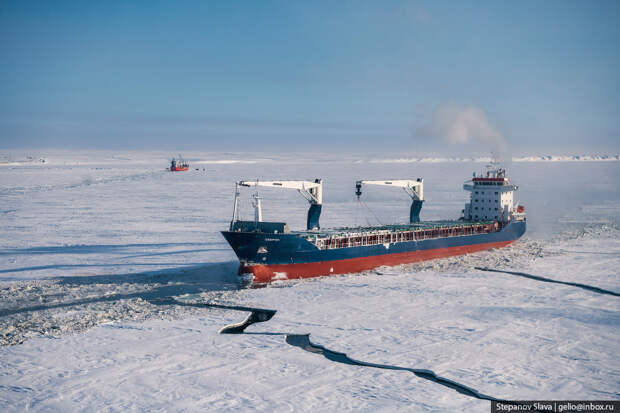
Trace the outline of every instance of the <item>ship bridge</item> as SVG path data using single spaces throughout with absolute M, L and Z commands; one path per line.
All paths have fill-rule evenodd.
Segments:
M 463 219 L 468 221 L 491 220 L 502 222 L 507 222 L 513 219 L 522 219 L 522 210 L 517 211 L 514 205 L 514 193 L 519 187 L 512 184 L 506 176 L 505 168 L 494 168 L 493 165 L 489 165 L 486 172 L 478 176 L 474 173 L 473 178 L 463 184 L 463 189 L 470 192 L 470 202 L 466 204 L 463 210 Z

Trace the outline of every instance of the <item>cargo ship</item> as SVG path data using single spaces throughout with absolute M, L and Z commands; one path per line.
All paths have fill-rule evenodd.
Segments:
M 169 169 L 171 172 L 176 171 L 188 171 L 189 169 L 189 163 L 185 161 L 182 157 L 179 156 L 179 159 L 173 158 L 170 165 Z
M 525 207 L 513 204 L 513 193 L 519 188 L 510 182 L 503 168 L 488 167 L 487 171 L 464 183 L 463 189 L 470 192 L 470 198 L 458 220 L 420 222 L 420 214 L 424 200 L 423 191 L 423 178 L 373 181 L 361 180 L 356 182 L 356 194 L 359 200 L 364 185 L 380 185 L 403 188 L 412 199 L 409 223 L 349 228 L 320 229 L 319 222 L 322 206 L 322 179 L 304 181 L 241 181 L 236 183 L 232 221 L 229 230 L 221 232 L 240 260 L 239 275 L 255 283 L 267 283 L 275 280 L 294 279 L 365 271 L 381 266 L 392 266 L 471 253 L 506 246 L 520 238 L 526 231 Z M 239 214 L 240 189 L 244 187 L 266 187 L 295 189 L 311 203 L 307 216 L 307 229 L 303 231 L 291 231 L 285 222 L 266 222 L 262 220 L 261 197 L 254 194 L 254 220 L 241 220 Z

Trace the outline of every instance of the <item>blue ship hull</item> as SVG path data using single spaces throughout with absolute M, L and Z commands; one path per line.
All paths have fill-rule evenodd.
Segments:
M 493 227 L 487 223 L 471 223 L 455 222 L 453 229 L 446 230 L 429 223 L 422 227 L 410 228 L 409 232 L 398 231 L 388 232 L 384 231 L 378 235 L 366 235 L 355 237 L 357 229 L 347 229 L 325 234 L 313 231 L 283 233 L 275 229 L 278 223 L 263 223 L 265 228 L 239 228 L 235 231 L 222 231 L 223 235 L 234 250 L 240 261 L 240 274 L 252 274 L 254 282 L 268 282 L 278 279 L 293 279 L 363 271 L 386 265 L 395 265 L 464 254 L 506 246 L 521 237 L 526 232 L 526 221 L 511 221 L 501 228 Z M 410 233 L 413 239 L 407 239 Z M 470 234 L 468 228 L 473 228 Z

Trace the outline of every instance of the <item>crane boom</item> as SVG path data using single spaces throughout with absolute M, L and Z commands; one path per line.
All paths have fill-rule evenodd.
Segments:
M 314 181 L 299 181 L 293 180 L 271 181 L 262 181 L 258 180 L 252 181 L 240 181 L 238 184 L 242 186 L 251 187 L 253 186 L 258 187 L 269 187 L 278 188 L 295 189 L 312 204 L 322 204 L 322 180 L 317 179 Z
M 313 181 L 294 180 L 266 181 L 257 180 L 251 181 L 240 181 L 236 183 L 235 198 L 235 202 L 233 212 L 233 219 L 231 223 L 231 230 L 234 228 L 235 222 L 239 221 L 239 198 L 240 194 L 239 187 L 263 187 L 295 189 L 310 203 L 307 219 L 307 230 L 319 229 L 319 219 L 322 207 L 322 186 L 323 184 L 321 179 L 316 179 Z M 255 223 L 262 221 L 262 215 L 260 198 L 255 196 Z
M 413 223 L 420 221 L 419 215 L 424 201 L 423 192 L 423 178 L 419 178 L 415 180 L 408 179 L 390 180 L 360 180 L 356 182 L 356 194 L 359 200 L 362 193 L 361 189 L 363 184 L 398 187 L 402 188 L 412 199 L 412 203 L 410 209 L 410 222 Z
M 420 201 L 424 201 L 423 194 L 423 179 L 419 178 L 416 180 L 403 179 L 399 180 L 360 180 L 356 182 L 356 192 L 358 199 L 361 194 L 361 190 L 362 184 L 373 185 L 390 186 L 403 188 L 409 195 L 412 199 L 416 199 Z

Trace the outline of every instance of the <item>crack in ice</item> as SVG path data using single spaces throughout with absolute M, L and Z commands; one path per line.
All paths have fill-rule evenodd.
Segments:
M 479 399 L 493 401 L 501 401 L 501 400 L 485 394 L 481 393 L 474 389 L 449 379 L 436 375 L 433 371 L 425 369 L 418 369 L 382 364 L 373 363 L 356 360 L 349 357 L 344 353 L 334 351 L 313 343 L 309 339 L 309 334 L 286 334 L 286 342 L 291 345 L 312 353 L 320 354 L 331 361 L 351 365 L 392 370 L 408 371 L 423 379 L 429 380 L 452 389 L 462 394 Z
M 505 403 L 517 406 L 522 403 L 495 398 L 482 393 L 472 388 L 447 378 L 439 376 L 431 370 L 425 369 L 419 369 L 390 365 L 373 363 L 356 360 L 349 357 L 344 353 L 334 351 L 313 343 L 309 339 L 310 334 L 294 334 L 267 332 L 257 333 L 245 333 L 248 334 L 273 335 L 285 335 L 285 340 L 287 344 L 297 347 L 309 352 L 322 355 L 329 360 L 344 364 L 390 370 L 408 371 L 419 377 L 452 389 L 464 395 L 478 399 Z M 187 302 L 178 301 L 171 297 L 164 297 L 150 302 L 156 304 L 190 306 L 196 307 L 225 309 L 241 311 L 249 311 L 250 315 L 242 322 L 225 326 L 219 330 L 219 334 L 242 334 L 247 327 L 253 324 L 270 320 L 275 314 L 277 310 L 272 310 L 249 307 L 205 303 Z
M 539 276 L 525 273 L 512 271 L 493 269 L 485 267 L 474 267 L 475 269 L 483 271 L 492 272 L 504 273 L 523 277 L 543 282 L 553 283 L 571 286 L 584 289 L 593 292 L 601 294 L 605 294 L 615 296 L 620 296 L 620 294 L 612 291 L 603 289 L 598 287 L 592 286 L 586 284 L 570 282 L 561 281 Z
M 249 326 L 253 324 L 270 320 L 275 314 L 277 310 L 264 309 L 240 306 L 233 306 L 227 305 L 206 303 L 186 302 L 176 300 L 172 297 L 164 297 L 157 299 L 149 300 L 152 304 L 185 306 L 205 308 L 214 308 L 250 312 L 250 315 L 242 322 L 225 326 L 219 330 L 219 334 L 241 334 Z

